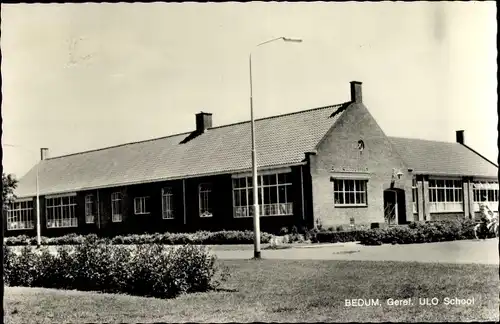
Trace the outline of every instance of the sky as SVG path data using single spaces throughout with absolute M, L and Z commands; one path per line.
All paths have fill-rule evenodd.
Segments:
M 352 2 L 268 3 L 232 3 L 2 4 L 1 16 L 3 151 L 4 171 L 22 177 L 40 158 L 39 148 L 48 147 L 51 157 L 190 131 L 195 128 L 195 114 L 201 111 L 212 112 L 214 126 L 249 120 L 249 53 L 252 53 L 253 89 L 255 116 L 259 118 L 341 103 L 350 100 L 349 81 L 363 81 L 363 102 L 387 135 L 455 142 L 455 131 L 464 129 L 466 143 L 493 161 L 498 159 L 496 34 L 497 30 L 495 1 L 483 2 L 407 2 L 359 3 Z M 281 36 L 303 39 L 302 43 L 273 42 L 256 48 L 256 44 Z

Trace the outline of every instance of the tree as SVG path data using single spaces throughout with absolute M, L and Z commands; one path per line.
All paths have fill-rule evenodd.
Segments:
M 3 211 L 7 210 L 9 204 L 13 202 L 14 201 L 16 197 L 14 192 L 17 187 L 18 180 L 13 176 L 15 175 L 2 173 L 2 193 Z

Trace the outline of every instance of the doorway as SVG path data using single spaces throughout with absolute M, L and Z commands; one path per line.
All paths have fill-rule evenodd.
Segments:
M 407 224 L 406 217 L 405 194 L 404 189 L 394 188 L 384 190 L 384 217 L 386 221 L 389 225 L 402 224 Z

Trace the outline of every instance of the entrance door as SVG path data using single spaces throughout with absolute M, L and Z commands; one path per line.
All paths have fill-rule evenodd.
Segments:
M 406 224 L 406 216 L 405 197 L 404 190 L 395 188 L 384 190 L 384 217 L 387 223 L 391 225 L 396 224 Z
M 396 223 L 397 217 L 397 198 L 396 191 L 390 190 L 385 190 L 384 193 L 384 217 L 386 221 L 389 225 L 394 224 Z

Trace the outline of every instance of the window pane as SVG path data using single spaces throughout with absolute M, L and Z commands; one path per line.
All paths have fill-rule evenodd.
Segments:
M 335 192 L 334 194 L 334 198 L 335 204 L 344 204 L 343 194 L 341 193 Z
M 354 204 L 355 202 L 355 194 L 352 192 L 346 192 L 346 204 Z
M 440 202 L 444 202 L 445 200 L 445 190 L 443 189 L 436 189 L 437 193 L 437 201 Z
M 234 205 L 237 206 L 241 206 L 241 198 L 240 200 L 241 191 L 239 190 L 235 190 L 233 191 L 234 199 Z
M 279 195 L 279 203 L 286 203 L 287 201 L 287 187 L 289 186 L 280 186 L 278 187 Z
M 364 192 L 366 188 L 366 181 L 360 180 L 358 180 L 356 184 L 356 187 L 357 191 L 361 191 Z
M 282 184 L 289 183 L 290 179 L 289 181 L 288 173 L 279 173 L 278 176 L 278 183 Z
M 454 201 L 454 190 L 452 189 L 445 189 L 446 198 L 445 196 L 446 201 L 450 202 Z

